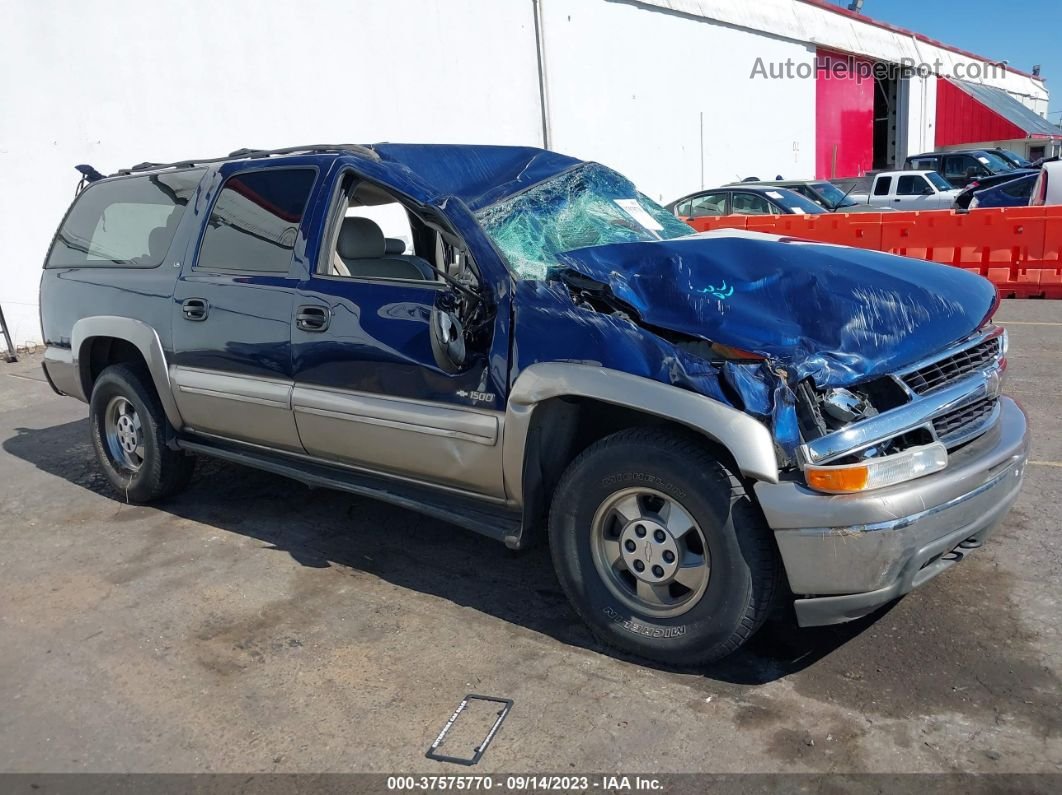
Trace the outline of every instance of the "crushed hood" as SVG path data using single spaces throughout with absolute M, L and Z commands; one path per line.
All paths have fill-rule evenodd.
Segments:
M 647 324 L 764 355 L 786 367 L 796 381 L 811 377 L 819 387 L 847 386 L 900 369 L 974 332 L 988 320 L 997 303 L 995 288 L 985 279 L 957 268 L 871 251 L 735 230 L 723 230 L 671 240 L 603 245 L 559 254 L 561 266 L 603 285 Z

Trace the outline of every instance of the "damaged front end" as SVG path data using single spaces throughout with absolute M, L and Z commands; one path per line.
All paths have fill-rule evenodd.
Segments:
M 807 484 L 823 492 L 842 493 L 880 488 L 937 471 L 947 466 L 947 451 L 983 432 L 991 423 L 1006 358 L 1003 330 L 985 327 L 996 304 L 995 289 L 981 278 L 952 268 L 873 252 L 737 233 L 724 233 L 656 243 L 599 247 L 561 254 L 558 278 L 572 289 L 576 299 L 591 292 L 585 282 L 596 275 L 599 304 L 610 304 L 686 351 L 699 353 L 718 367 L 722 391 L 731 404 L 764 420 L 772 431 L 783 467 L 802 467 Z
M 821 492 L 842 493 L 879 488 L 944 468 L 949 451 L 984 432 L 993 421 L 1005 359 L 1005 335 L 987 324 L 998 302 L 993 286 L 979 277 L 950 267 L 868 251 L 732 230 L 695 235 L 609 170 L 588 164 L 483 211 L 479 219 L 521 277 L 516 296 L 516 369 L 542 361 L 591 362 L 692 390 L 752 415 L 770 428 L 782 470 L 802 470 L 806 483 Z

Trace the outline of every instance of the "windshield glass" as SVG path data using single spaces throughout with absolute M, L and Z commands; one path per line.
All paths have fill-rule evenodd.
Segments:
M 858 203 L 847 197 L 844 192 L 831 183 L 827 182 L 815 183 L 811 186 L 823 199 L 831 209 L 841 206 L 854 206 Z
M 823 207 L 800 194 L 788 189 L 780 188 L 766 191 L 766 195 L 793 214 L 821 214 L 827 211 Z
M 924 176 L 940 191 L 947 191 L 952 189 L 954 187 L 936 171 L 925 172 Z
M 993 153 L 987 152 L 980 152 L 975 155 L 976 159 L 984 165 L 993 173 L 998 173 L 1013 170 L 1013 166 L 1002 158 Z
M 1004 149 L 999 153 L 1001 157 L 1008 161 L 1017 168 L 1028 166 L 1030 161 L 1020 155 L 1012 150 Z
M 557 254 L 575 249 L 623 242 L 643 242 L 680 237 L 694 233 L 691 228 L 638 191 L 630 181 L 618 173 L 596 163 L 586 163 L 564 172 L 531 188 L 477 212 L 475 216 L 485 231 L 506 258 L 515 274 L 522 279 L 544 279 L 549 269 L 558 265 Z

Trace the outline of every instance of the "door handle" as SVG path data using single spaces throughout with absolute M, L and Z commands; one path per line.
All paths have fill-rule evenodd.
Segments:
M 301 330 L 309 332 L 324 332 L 329 326 L 331 313 L 328 307 L 317 305 L 304 305 L 298 307 L 295 318 L 296 326 Z
M 191 321 L 202 321 L 206 319 L 208 314 L 208 304 L 206 300 L 198 298 L 189 298 L 182 303 L 182 314 L 185 319 Z

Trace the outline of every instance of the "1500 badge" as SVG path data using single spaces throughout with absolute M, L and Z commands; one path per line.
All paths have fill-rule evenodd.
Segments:
M 493 404 L 496 396 L 495 393 L 489 393 L 485 392 L 460 390 L 456 392 L 457 396 L 463 398 L 470 398 L 472 402 L 480 402 Z

